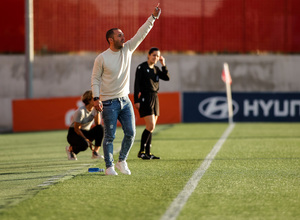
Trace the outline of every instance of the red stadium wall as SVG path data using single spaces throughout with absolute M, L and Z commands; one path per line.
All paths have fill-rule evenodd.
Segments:
M 162 16 L 148 36 L 138 49 L 144 51 L 155 45 L 165 51 L 187 51 L 227 53 L 244 53 L 258 51 L 293 53 L 300 52 L 300 5 L 298 0 L 190 0 L 161 0 Z M 39 52 L 104 51 L 107 47 L 105 33 L 109 28 L 118 27 L 122 29 L 127 39 L 133 36 L 137 30 L 145 21 L 158 1 L 114 0 L 107 1 L 101 0 L 34 0 L 35 51 Z M 0 18 L 2 33 L 0 37 L 0 52 L 24 52 L 24 0 L 6 0 L 1 6 Z
M 17 53 L 23 53 L 25 49 L 25 19 L 24 12 L 25 14 L 24 0 L 1 0 L 0 13 L 0 52 Z
M 74 112 L 79 106 L 83 104 L 81 101 L 81 97 L 70 97 L 66 98 L 60 98 L 38 99 L 13 100 L 13 132 L 35 131 L 39 131 L 63 129 L 67 129 L 70 124 L 71 118 Z M 158 120 L 158 124 L 164 124 L 177 123 L 181 122 L 180 101 L 180 93 L 159 93 L 160 107 L 160 116 Z M 136 122 L 137 125 L 144 125 L 144 120 L 140 118 L 138 113 L 135 108 Z M 133 101 L 133 95 L 129 95 L 131 101 Z

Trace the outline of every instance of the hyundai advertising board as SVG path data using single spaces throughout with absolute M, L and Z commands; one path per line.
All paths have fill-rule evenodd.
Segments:
M 233 121 L 238 122 L 300 122 L 300 93 L 232 93 L 233 113 Z M 183 122 L 224 122 L 228 121 L 228 110 L 226 93 L 191 93 L 187 92 L 183 94 Z

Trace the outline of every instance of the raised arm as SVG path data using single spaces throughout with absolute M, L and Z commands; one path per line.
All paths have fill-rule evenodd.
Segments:
M 130 51 L 134 51 L 145 38 L 152 28 L 154 24 L 154 22 L 158 17 L 161 11 L 160 7 L 159 9 L 159 3 L 155 8 L 152 15 L 148 18 L 146 22 L 141 26 L 135 35 L 135 36 L 130 39 L 127 43 Z
M 162 66 L 162 71 L 159 70 L 159 68 L 157 68 L 158 70 L 159 78 L 163 80 L 168 81 L 170 80 L 170 78 L 168 70 L 166 66 L 165 58 L 162 56 L 160 56 L 159 60 Z

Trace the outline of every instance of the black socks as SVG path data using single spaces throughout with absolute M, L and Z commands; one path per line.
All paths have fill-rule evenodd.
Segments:
M 146 144 L 146 155 L 150 155 L 150 151 L 152 139 L 152 134 L 150 131 L 150 134 L 148 138 L 148 140 Z
M 150 152 L 150 147 L 152 139 L 152 133 L 149 131 L 145 129 L 142 134 L 141 140 L 140 151 L 141 152 L 145 151 L 146 149 L 146 154 L 148 154 L 149 156 Z

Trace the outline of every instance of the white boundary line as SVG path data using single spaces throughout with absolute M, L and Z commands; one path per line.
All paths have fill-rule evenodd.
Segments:
M 233 129 L 235 125 L 236 124 L 232 123 L 227 128 L 216 144 L 214 146 L 210 153 L 208 154 L 201 165 L 195 172 L 183 189 L 174 200 L 165 213 L 162 217 L 161 220 L 175 220 L 181 211 L 188 199 L 191 195 L 195 189 L 197 187 L 198 183 L 206 171 L 209 167 L 214 158 L 222 146 Z
M 56 175 L 47 180 L 37 186 L 40 187 L 47 187 L 56 183 L 60 182 L 60 181 L 68 179 L 73 177 L 79 174 L 86 172 L 86 171 L 81 170 L 85 167 L 88 167 L 96 163 L 96 162 L 100 162 L 99 160 L 95 160 L 95 163 L 87 164 L 80 164 L 79 167 L 74 168 L 66 171 L 65 173 L 60 175 Z M 121 146 L 113 151 L 113 154 L 115 154 L 119 152 L 121 148 Z
M 2 207 L 0 207 L 0 211 L 1 211 L 7 208 L 18 204 L 23 201 L 32 197 L 38 192 L 42 190 L 46 189 L 50 186 L 68 179 L 70 179 L 79 174 L 86 172 L 87 171 L 83 170 L 86 166 L 87 167 L 94 165 L 96 163 L 100 162 L 100 160 L 95 160 L 94 163 L 86 164 L 80 164 L 74 163 L 75 168 L 68 170 L 62 174 L 53 176 L 42 183 L 32 188 L 25 189 L 25 193 L 14 195 L 5 199 L 5 200 L 9 201 Z M 121 148 L 120 147 L 116 149 L 113 151 L 114 154 L 119 152 Z M 15 198 L 19 198 L 19 200 L 15 201 Z
M 65 180 L 73 177 L 76 176 L 76 175 L 84 172 L 82 169 L 86 167 L 88 167 L 94 164 L 95 163 L 90 163 L 92 164 L 80 164 L 78 167 L 71 169 L 60 175 L 57 175 L 53 176 L 49 179 L 38 185 L 38 187 L 47 187 L 51 185 L 55 184 L 63 180 Z

